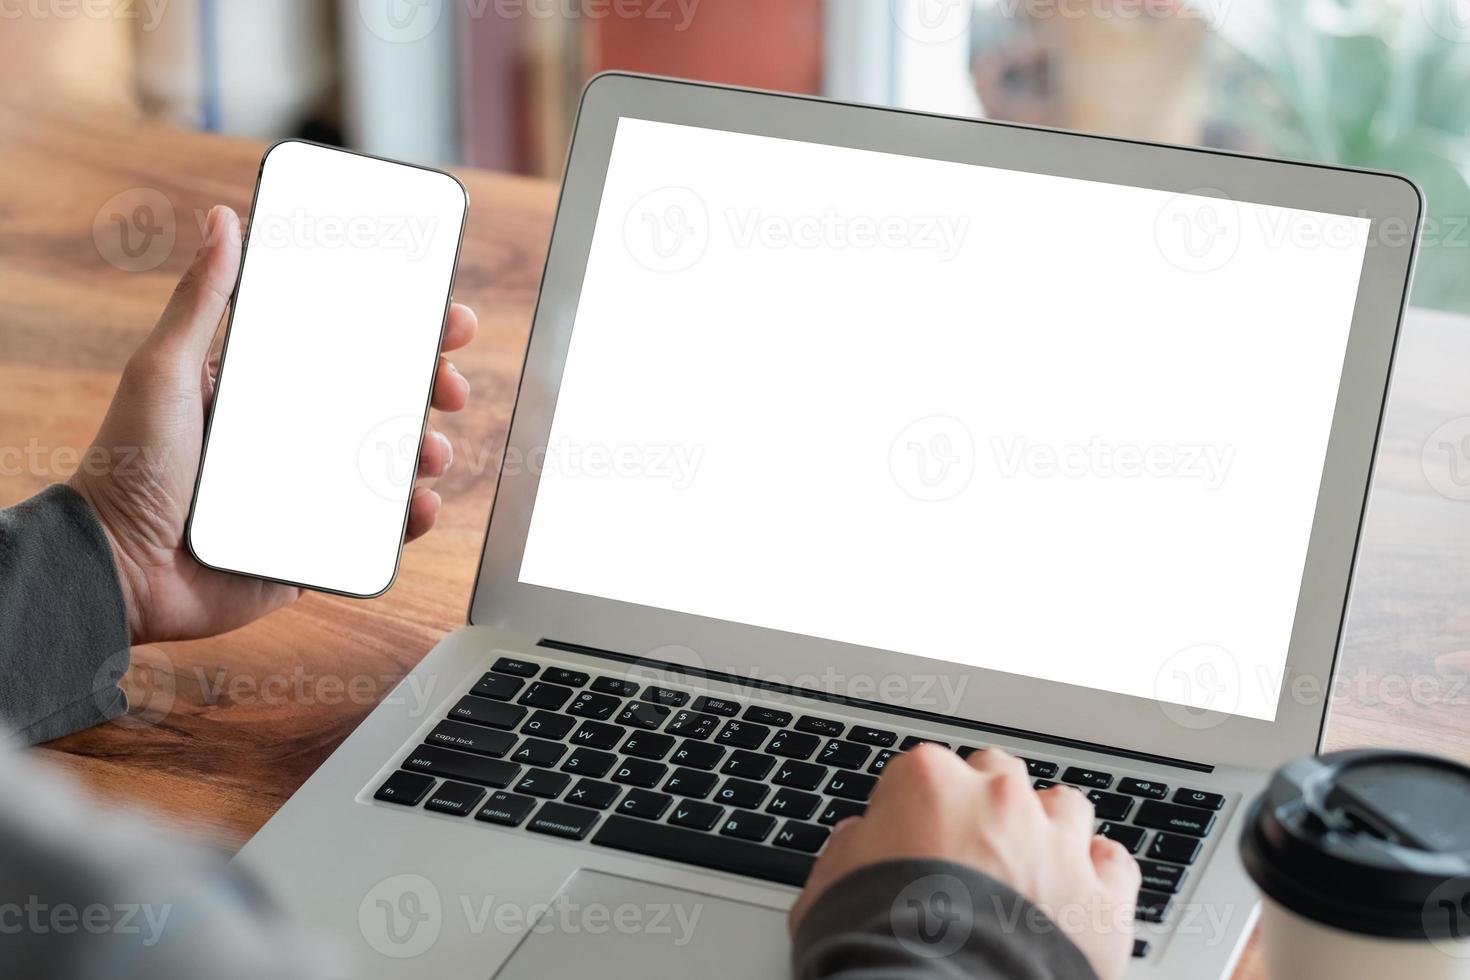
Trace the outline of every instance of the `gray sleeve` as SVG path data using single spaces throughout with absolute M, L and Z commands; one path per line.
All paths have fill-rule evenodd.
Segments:
M 89 504 L 71 488 L 57 484 L 21 504 L 0 511 L 0 729 L 26 744 L 43 742 L 112 718 L 126 710 L 126 699 L 117 684 L 129 665 L 129 635 L 121 590 L 108 541 Z
M 793 972 L 796 980 L 1098 980 L 1082 953 L 1043 912 L 1009 887 L 973 868 L 940 860 L 901 859 L 860 868 L 835 883 L 811 907 L 793 941 Z

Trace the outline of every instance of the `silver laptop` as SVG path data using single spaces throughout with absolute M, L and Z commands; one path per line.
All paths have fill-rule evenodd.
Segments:
M 836 821 L 860 812 L 888 760 L 924 739 L 964 753 L 995 745 L 1025 758 L 1038 786 L 1065 781 L 1091 794 L 1100 832 L 1128 846 L 1145 871 L 1131 977 L 1219 977 L 1232 968 L 1257 905 L 1235 853 L 1244 807 L 1276 765 L 1318 748 L 1422 203 L 1414 186 L 1394 176 L 611 73 L 594 79 L 583 98 L 468 625 L 445 637 L 242 851 L 241 858 L 294 919 L 335 939 L 345 977 L 775 977 L 788 970 L 785 914 Z

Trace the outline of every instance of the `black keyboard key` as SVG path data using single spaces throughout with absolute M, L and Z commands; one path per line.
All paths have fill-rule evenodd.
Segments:
M 665 722 L 671 710 L 664 706 L 641 701 L 628 702 L 616 719 L 617 723 L 647 730 L 657 729 Z
M 679 710 L 665 730 L 669 733 L 692 739 L 704 740 L 710 737 L 719 725 L 718 716 L 687 710 Z
M 1150 943 L 1146 940 L 1136 938 L 1133 942 L 1132 953 L 1132 958 L 1142 958 L 1146 956 L 1150 950 Z
M 476 815 L 477 820 L 508 826 L 518 826 L 532 810 L 536 801 L 529 798 L 502 791 L 494 791 L 489 797 Z
M 390 802 L 408 806 L 417 806 L 437 781 L 433 777 L 419 773 L 400 771 L 393 773 L 375 793 L 374 798 L 381 801 Z
M 666 824 L 658 825 L 613 814 L 607 818 L 593 839 L 593 844 L 798 887 L 805 882 L 815 859 L 809 855 L 790 850 L 748 843 L 735 838 L 723 838 Z
M 715 798 L 716 802 L 746 809 L 758 809 L 769 793 L 769 787 L 761 783 L 731 777 L 726 779 L 717 792 Z
M 870 750 L 862 744 L 833 738 L 826 743 L 816 761 L 823 764 L 849 769 L 862 769 L 870 754 Z
M 829 829 L 807 823 L 787 821 L 772 841 L 776 846 L 813 854 L 820 850 L 830 834 Z
M 848 739 L 855 742 L 882 747 L 892 747 L 897 739 L 896 733 L 884 730 L 862 726 L 853 726 L 848 733 Z
M 1092 790 L 1087 793 L 1088 798 L 1094 805 L 1096 818 L 1109 821 L 1116 821 L 1125 819 L 1133 806 L 1134 800 L 1130 797 L 1098 790 Z
M 718 777 L 713 773 L 682 767 L 675 769 L 663 787 L 665 791 L 686 797 L 702 799 L 708 796 L 718 782 Z
M 1214 811 L 1220 810 L 1225 802 L 1224 796 L 1218 794 L 1182 788 L 1174 794 L 1173 802 Z
M 868 767 L 867 771 L 872 774 L 881 774 L 885 769 L 888 762 L 893 758 L 899 754 L 898 751 L 890 749 L 879 750 L 872 763 Z
M 1136 825 L 1198 837 L 1206 836 L 1213 825 L 1216 816 L 1209 811 L 1169 803 L 1147 800 L 1142 803 L 1133 821 Z
M 848 800 L 838 799 L 831 799 L 819 818 L 819 822 L 828 826 L 834 826 L 843 820 L 853 816 L 862 816 L 867 810 L 866 804 Z
M 557 797 L 570 784 L 572 777 L 564 773 L 550 771 L 542 769 L 530 769 L 515 786 L 515 791 L 522 794 L 549 799 Z
M 626 734 L 626 729 L 616 725 L 604 724 L 594 721 L 584 721 L 569 739 L 575 745 L 604 750 L 615 748 Z
M 505 730 L 514 729 L 527 715 L 527 709 L 514 705 L 497 702 L 466 695 L 449 712 L 450 719 L 468 722 Z
M 821 744 L 821 740 L 817 735 L 795 732 L 788 729 L 782 729 L 777 732 L 766 746 L 767 752 L 788 758 L 804 760 L 809 758 Z
M 947 749 L 951 748 L 950 743 L 926 737 L 916 736 L 907 736 L 900 745 L 900 751 L 906 751 L 920 744 L 927 743 L 934 744 Z
M 646 788 L 657 786 L 668 772 L 668 767 L 660 763 L 632 758 L 623 760 L 615 769 L 612 778 L 616 782 Z
M 521 732 L 553 740 L 564 739 L 577 724 L 575 720 L 565 715 L 542 710 L 538 710 L 532 714 L 521 728 Z
M 737 748 L 757 749 L 764 743 L 771 730 L 766 726 L 750 722 L 733 720 L 727 722 L 716 738 L 717 743 Z
M 819 796 L 784 787 L 777 792 L 766 808 L 767 812 L 798 820 L 807 820 L 817 813 L 822 801 Z
M 638 683 L 620 678 L 601 676 L 592 683 L 591 690 L 599 693 L 613 695 L 621 697 L 632 697 L 636 695 L 638 690 Z
M 579 692 L 565 711 L 569 714 L 578 717 L 605 721 L 617 711 L 622 702 L 618 697 L 589 691 Z
M 745 711 L 742 717 L 746 720 L 778 728 L 790 725 L 793 717 L 790 712 L 751 704 Z
M 1201 849 L 1200 841 L 1195 838 L 1166 833 L 1156 833 L 1147 850 L 1146 856 L 1151 859 L 1180 864 L 1193 864 Z
M 565 802 L 600 810 L 605 810 L 614 802 L 622 791 L 620 787 L 613 784 L 589 778 L 583 778 L 578 781 L 567 794 L 565 798 Z
M 833 774 L 825 789 L 827 795 L 840 798 L 858 801 L 867 801 L 877 781 L 877 777 L 861 773 L 848 771 L 840 771 Z
M 642 701 L 672 707 L 682 707 L 689 701 L 690 695 L 684 692 L 650 684 L 640 695 Z
M 1036 779 L 1033 784 L 1033 788 L 1038 791 L 1040 791 L 1061 785 L 1051 780 L 1043 779 Z
M 778 760 L 769 755 L 745 750 L 734 750 L 720 770 L 722 774 L 757 780 L 765 779 Z
M 539 669 L 539 665 L 526 660 L 508 657 L 500 657 L 491 667 L 492 671 L 524 678 L 534 677 Z
M 842 735 L 846 726 L 842 723 L 833 720 L 812 716 L 803 716 L 797 721 L 795 726 L 796 730 L 814 734 L 825 737 L 837 737 Z
M 778 766 L 773 779 L 776 784 L 806 790 L 814 790 L 820 786 L 828 771 L 825 767 L 809 763 L 786 761 Z
M 1120 843 L 1132 854 L 1137 854 L 1146 836 L 1146 831 L 1140 828 L 1128 825 L 1109 822 L 1104 822 L 1098 827 L 1097 834 Z
M 425 809 L 457 816 L 468 816 L 486 793 L 484 788 L 463 783 L 446 781 L 430 794 L 424 805 Z
M 550 710 L 560 710 L 574 694 L 571 688 L 542 681 L 537 681 L 532 683 L 525 693 L 519 698 L 517 703 L 525 706 Z
M 413 750 L 401 765 L 404 769 L 500 788 L 508 786 L 519 775 L 520 767 L 505 761 L 424 745 Z
M 659 820 L 673 803 L 673 796 L 643 789 L 633 789 L 617 804 L 616 811 L 621 814 L 634 816 L 649 820 Z
M 533 832 L 576 840 L 585 838 L 600 816 L 594 811 L 557 802 L 545 802 L 527 825 L 527 829 Z
M 525 738 L 510 756 L 511 761 L 542 767 L 553 767 L 559 763 L 568 750 L 567 745 L 536 738 Z
M 471 694 L 496 700 L 507 701 L 514 697 L 525 686 L 525 681 L 518 677 L 486 673 L 470 691 Z
M 447 720 L 439 723 L 426 739 L 429 744 L 495 757 L 503 757 L 515 743 L 516 738 L 512 733 Z
M 1188 870 L 1180 866 L 1139 859 L 1138 863 L 1142 876 L 1142 887 L 1153 891 L 1174 894 L 1178 893 Z
M 1055 780 L 1058 772 L 1059 767 L 1055 763 L 1027 758 L 1023 760 L 1027 764 L 1028 774 L 1035 778 Z
M 576 747 L 561 767 L 563 771 L 593 778 L 600 778 L 606 775 L 618 761 L 614 754 L 583 747 Z
M 654 732 L 636 731 L 628 736 L 621 748 L 623 754 L 645 759 L 661 760 L 675 747 L 676 739 L 669 735 Z
M 1144 889 L 1139 892 L 1135 914 L 1136 919 L 1146 922 L 1159 923 L 1164 921 L 1171 907 L 1173 899 L 1170 895 Z
M 1095 788 L 1106 789 L 1111 786 L 1113 779 L 1111 774 L 1073 766 L 1067 769 L 1062 776 L 1063 782 Z
M 720 826 L 720 835 L 758 842 L 766 839 L 774 828 L 777 822 L 776 818 L 768 815 L 747 811 L 736 810 L 727 815 Z
M 722 746 L 688 740 L 684 740 L 676 750 L 671 759 L 675 764 L 703 770 L 713 770 L 719 763 L 726 751 Z
M 695 699 L 692 706 L 693 710 L 699 712 L 704 712 L 726 717 L 733 717 L 740 711 L 740 704 L 730 699 L 710 696 L 702 696 Z
M 705 803 L 686 800 L 682 800 L 677 802 L 667 822 L 672 825 L 702 831 L 712 830 L 719 822 L 724 812 L 723 808 Z
M 588 673 L 559 667 L 549 667 L 543 675 L 543 679 L 554 683 L 576 688 L 585 686 L 590 679 Z
M 1156 781 L 1143 780 L 1126 776 L 1120 780 L 1117 787 L 1118 792 L 1133 796 L 1163 800 L 1168 792 L 1168 786 Z

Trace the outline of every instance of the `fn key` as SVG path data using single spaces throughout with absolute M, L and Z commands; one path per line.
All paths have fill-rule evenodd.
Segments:
M 434 785 L 436 781 L 432 776 L 400 770 L 393 773 L 374 795 L 374 799 L 409 806 L 415 806 L 419 804 Z

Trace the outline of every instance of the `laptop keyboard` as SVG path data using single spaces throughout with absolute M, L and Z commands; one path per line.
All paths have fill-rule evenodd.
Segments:
M 502 656 L 377 790 L 374 799 L 552 836 L 800 887 L 836 823 L 863 812 L 877 779 L 893 756 L 929 739 L 720 697 L 540 664 L 526 659 Z M 1038 790 L 1062 782 L 1083 789 L 1096 807 L 1097 832 L 1121 843 L 1136 857 L 1144 874 L 1136 914 L 1141 921 L 1164 923 L 1226 800 L 1218 794 L 1031 757 L 1024 760 Z M 980 747 L 937 742 L 967 757 Z M 1136 940 L 1134 956 L 1147 955 L 1148 942 Z

